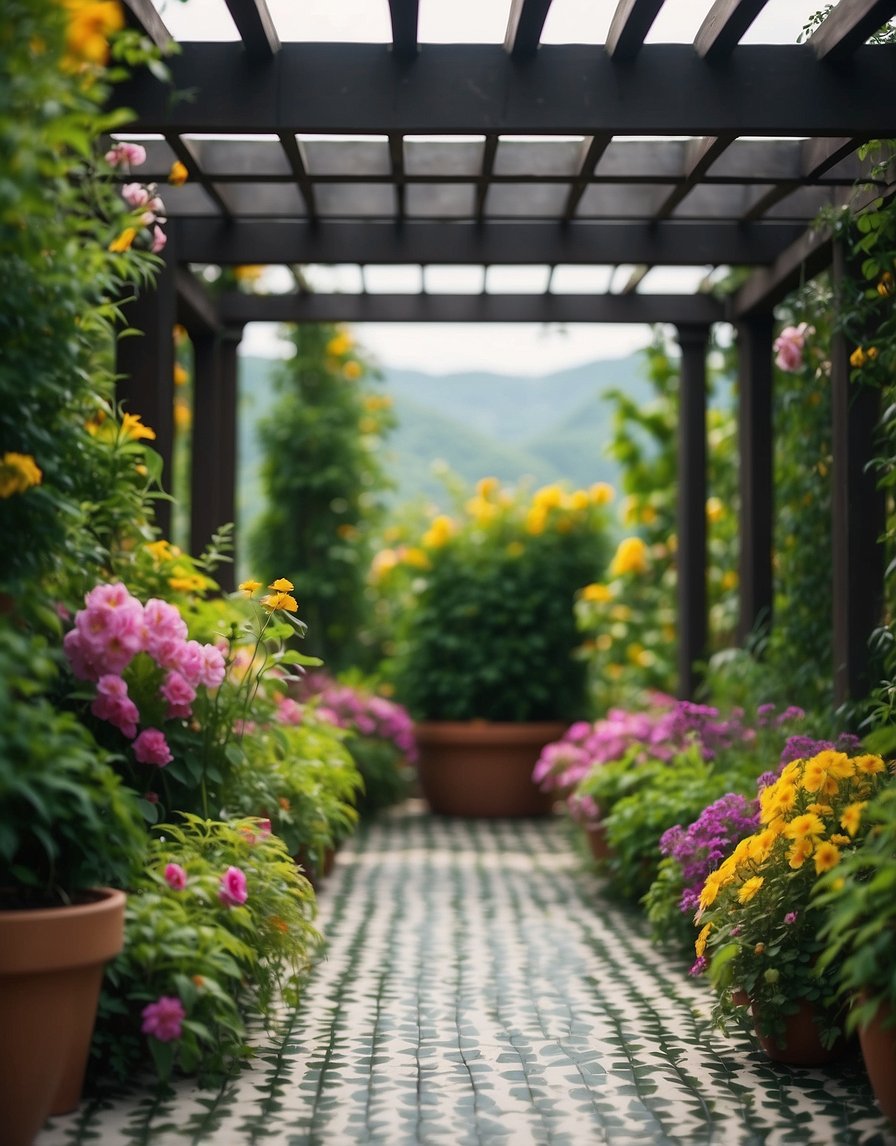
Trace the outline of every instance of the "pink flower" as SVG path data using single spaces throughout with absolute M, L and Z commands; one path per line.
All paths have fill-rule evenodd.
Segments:
M 179 997 L 162 996 L 154 1003 L 148 1004 L 142 1011 L 142 1024 L 141 1029 L 144 1034 L 150 1035 L 162 1042 L 174 1041 L 181 1037 L 183 1021 L 187 1015 Z
M 239 867 L 231 866 L 221 877 L 219 893 L 219 901 L 227 907 L 235 907 L 244 904 L 248 897 L 246 877 L 243 871 Z
M 272 832 L 272 825 L 270 819 L 260 819 L 258 825 L 259 831 L 262 836 L 270 835 Z
M 88 647 L 81 632 L 77 628 L 69 631 L 63 639 L 63 648 L 75 677 L 81 680 L 96 681 L 98 677 L 98 672 L 94 664 Z
M 803 364 L 803 352 L 807 335 L 815 332 L 805 322 L 796 327 L 790 326 L 783 329 L 774 343 L 773 347 L 776 353 L 775 363 L 781 370 L 790 373 L 794 373 L 801 369 Z
M 167 235 L 157 223 L 153 229 L 153 237 L 151 247 L 151 253 L 158 254 L 163 250 L 167 242 Z
M 145 634 L 145 648 L 158 663 L 162 663 L 156 651 L 162 643 L 168 646 L 169 642 L 184 642 L 187 636 L 187 626 L 176 607 L 161 599 L 150 598 L 143 608 L 143 615 Z M 165 663 L 163 667 L 178 668 L 177 663 Z
M 139 711 L 128 695 L 127 683 L 119 676 L 112 674 L 103 674 L 97 684 L 97 694 L 91 705 L 91 712 L 99 719 L 104 720 L 116 727 L 131 740 L 136 735 L 136 726 L 139 719 Z
M 187 874 L 184 868 L 180 865 L 170 861 L 166 866 L 164 872 L 164 877 L 170 888 L 177 891 L 183 890 L 186 886 L 187 882 Z
M 166 716 L 170 719 L 180 719 L 189 717 L 191 713 L 191 706 L 197 692 L 184 677 L 177 670 L 168 673 L 165 681 L 160 690 L 160 694 L 167 702 Z
M 203 646 L 194 640 L 188 640 L 180 647 L 179 661 L 176 667 L 178 672 L 194 687 L 200 683 L 204 666 L 204 659 Z
M 147 206 L 151 198 L 149 190 L 142 184 L 137 182 L 133 182 L 123 185 L 121 192 L 123 198 L 129 207 L 136 209 Z
M 216 688 L 220 686 L 224 679 L 226 672 L 226 662 L 220 649 L 211 644 L 201 645 L 201 662 L 199 681 L 208 688 Z
M 134 755 L 138 762 L 163 767 L 172 761 L 173 757 L 164 735 L 159 729 L 147 728 L 141 732 L 134 741 L 133 745 Z
M 132 167 L 142 165 L 146 159 L 146 150 L 141 144 L 128 142 L 117 142 L 105 155 L 105 159 L 111 166 L 116 167 L 124 163 L 128 164 Z
M 278 704 L 276 714 L 276 718 L 278 722 L 290 725 L 298 725 L 302 723 L 303 715 L 303 709 L 294 699 L 287 697 L 283 697 Z

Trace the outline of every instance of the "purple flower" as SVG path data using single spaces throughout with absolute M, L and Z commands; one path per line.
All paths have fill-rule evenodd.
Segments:
M 798 912 L 788 912 L 784 917 L 784 923 L 790 925 L 796 922 L 798 916 Z
M 142 1033 L 152 1036 L 162 1042 L 174 1041 L 181 1037 L 183 1021 L 187 1015 L 179 997 L 161 996 L 156 1002 L 148 1004 L 142 1011 Z
M 246 903 L 248 896 L 246 876 L 240 868 L 231 865 L 221 877 L 219 891 L 219 901 L 227 907 L 236 907 Z

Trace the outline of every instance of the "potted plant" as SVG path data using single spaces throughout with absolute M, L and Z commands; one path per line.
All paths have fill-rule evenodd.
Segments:
M 547 810 L 552 802 L 531 781 L 532 768 L 543 745 L 559 736 L 568 722 L 582 717 L 587 707 L 585 666 L 575 653 L 580 642 L 574 612 L 575 595 L 600 572 L 607 558 L 607 505 L 613 492 L 604 484 L 570 493 L 557 484 L 531 492 L 523 485 L 504 488 L 494 477 L 480 480 L 472 497 L 456 490 L 454 515 L 434 515 L 423 533 L 394 550 L 389 575 L 404 591 L 394 667 L 395 694 L 418 722 L 419 774 L 423 793 L 437 813 L 480 815 L 529 815 Z
M 792 760 L 760 794 L 760 823 L 707 878 L 700 893 L 697 920 L 701 928 L 696 941 L 697 971 L 707 969 L 717 996 L 713 1016 L 720 1027 L 748 1001 L 763 1049 L 776 1061 L 807 1064 L 825 1062 L 837 1054 L 842 1043 L 843 1014 L 836 969 L 819 961 L 826 944 L 819 935 L 827 920 L 813 897 L 818 877 L 840 866 L 857 846 L 863 835 L 862 809 L 887 776 L 884 761 L 877 755 L 851 755 L 828 748 L 807 759 Z
M 889 782 L 862 812 L 867 828 L 861 845 L 819 882 L 815 902 L 827 917 L 819 936 L 825 944 L 819 958 L 819 966 L 834 973 L 850 1007 L 847 1019 L 848 1030 L 857 1030 L 867 1070 L 879 1105 L 890 1121 L 896 1123 L 896 893 L 896 787 Z
M 141 860 L 146 839 L 136 794 L 122 784 L 110 758 L 73 714 L 60 709 L 52 699 L 57 669 L 43 639 L 17 632 L 7 621 L 0 629 L 0 797 L 0 1106 L 3 1112 L 3 1142 L 9 1146 L 26 1146 L 49 1115 L 73 1109 L 79 1100 L 104 967 L 123 945 L 126 889 Z

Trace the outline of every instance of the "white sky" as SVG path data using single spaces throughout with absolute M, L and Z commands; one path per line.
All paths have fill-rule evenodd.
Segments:
M 574 324 L 564 328 L 531 324 L 357 324 L 352 327 L 356 338 L 382 366 L 421 369 L 435 374 L 480 369 L 516 375 L 546 373 L 598 359 L 622 357 L 648 344 L 650 333 L 647 327 Z M 388 0 L 267 0 L 282 40 L 383 42 L 391 39 Z M 420 43 L 459 42 L 503 43 L 510 0 L 420 0 L 419 35 Z M 542 37 L 544 43 L 604 43 L 617 0 L 553 0 Z M 177 40 L 232 40 L 238 37 L 223 0 L 154 0 Z M 743 38 L 742 43 L 795 43 L 807 19 L 822 6 L 822 0 L 770 0 Z M 713 0 L 666 0 L 646 42 L 692 42 Z M 241 349 L 244 354 L 274 355 L 278 350 L 275 325 L 255 323 L 247 328 Z

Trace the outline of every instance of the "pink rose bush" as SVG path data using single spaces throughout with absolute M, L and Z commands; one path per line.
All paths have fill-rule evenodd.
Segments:
M 804 322 L 796 326 L 788 326 L 783 328 L 773 345 L 775 356 L 775 364 L 783 371 L 787 373 L 796 373 L 803 367 L 805 346 L 807 337 L 814 333 L 814 329 Z
M 158 725 L 167 721 L 187 721 L 194 715 L 194 705 L 201 689 L 211 693 L 220 688 L 226 676 L 226 661 L 220 648 L 189 639 L 187 626 L 176 607 L 160 599 L 151 599 L 143 604 L 120 583 L 98 585 L 85 596 L 85 607 L 75 615 L 73 628 L 65 635 L 63 647 L 76 678 L 96 685 L 90 711 L 99 720 L 114 726 L 130 743 L 135 761 L 162 769 L 174 759 L 166 734 Z M 139 692 L 139 702 L 132 693 L 132 686 Z
M 247 880 L 244 872 L 238 867 L 230 866 L 220 878 L 219 900 L 224 906 L 235 907 L 243 905 L 248 900 Z

